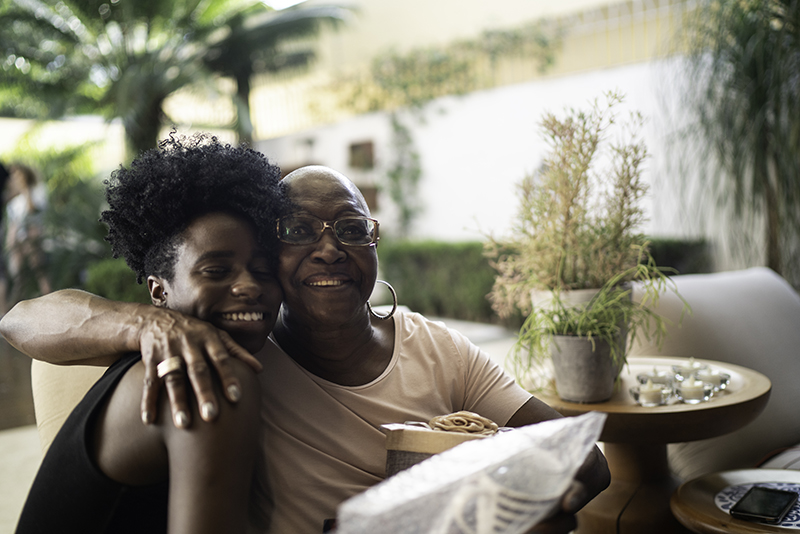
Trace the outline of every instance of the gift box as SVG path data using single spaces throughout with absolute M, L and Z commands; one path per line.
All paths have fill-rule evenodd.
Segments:
M 386 473 L 387 477 L 414 465 L 434 455 L 471 440 L 482 439 L 486 435 L 439 431 L 412 424 L 387 424 L 381 426 L 386 433 L 386 446 L 387 452 Z

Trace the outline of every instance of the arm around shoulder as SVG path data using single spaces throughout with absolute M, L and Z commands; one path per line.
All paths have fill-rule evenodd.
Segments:
M 77 289 L 65 289 L 36 298 L 19 302 L 0 320 L 0 333 L 12 345 L 25 354 L 35 359 L 57 364 L 109 365 L 123 353 L 139 350 L 138 332 L 143 317 L 155 310 L 152 306 L 134 303 L 115 302 Z

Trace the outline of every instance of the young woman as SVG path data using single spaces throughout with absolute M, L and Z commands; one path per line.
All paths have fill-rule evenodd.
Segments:
M 71 414 L 48 451 L 32 487 L 18 524 L 17 533 L 83 532 L 145 532 L 196 533 L 242 532 L 259 518 L 248 516 L 248 500 L 259 438 L 259 384 L 252 370 L 239 360 L 227 362 L 242 389 L 225 392 L 239 402 L 221 402 L 213 406 L 192 404 L 196 413 L 171 414 L 163 394 L 153 424 L 144 425 L 138 415 L 145 369 L 137 352 L 115 362 Z M 190 138 L 171 138 L 114 173 L 107 183 L 108 210 L 102 213 L 114 255 L 124 257 L 140 283 L 145 279 L 154 305 L 180 313 L 162 314 L 161 327 L 168 330 L 186 314 L 205 320 L 251 353 L 262 348 L 277 316 L 283 294 L 274 276 L 277 247 L 272 229 L 283 205 L 279 170 L 256 151 L 223 145 L 213 138 L 197 136 Z M 179 377 L 181 359 L 165 359 L 157 374 L 166 381 Z M 171 419 L 183 424 L 177 429 Z

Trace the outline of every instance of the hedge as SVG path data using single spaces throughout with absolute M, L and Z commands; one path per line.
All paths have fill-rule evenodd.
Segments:
M 492 311 L 487 295 L 491 290 L 495 274 L 484 255 L 482 242 L 446 242 L 427 240 L 422 241 L 381 242 L 378 248 L 381 274 L 397 291 L 399 303 L 425 315 L 491 323 L 498 323 L 501 319 Z M 658 265 L 677 269 L 682 274 L 710 272 L 710 260 L 705 242 L 673 239 L 652 239 L 651 251 Z M 519 327 L 522 317 L 513 317 L 505 323 L 511 327 Z
M 466 320 L 488 322 L 496 321 L 486 296 L 491 289 L 494 277 L 493 271 L 483 253 L 483 245 L 479 242 L 463 242 L 453 243 L 433 241 L 382 242 L 378 248 L 381 276 L 393 286 L 397 292 L 399 302 L 413 310 L 431 316 L 447 317 Z
M 112 300 L 131 302 L 138 302 L 147 304 L 151 302 L 146 285 L 137 283 L 135 274 L 127 265 L 124 260 L 120 259 L 107 259 L 96 262 L 89 266 L 86 273 L 85 289 L 90 292 Z

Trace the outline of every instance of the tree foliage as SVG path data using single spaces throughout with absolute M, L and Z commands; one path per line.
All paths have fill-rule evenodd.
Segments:
M 765 218 L 766 236 L 756 242 L 766 243 L 767 265 L 800 287 L 800 244 L 800 86 L 800 0 L 738 0 L 720 2 L 704 1 L 686 27 L 685 41 L 689 47 L 691 59 L 686 97 L 697 117 L 696 140 L 702 149 L 702 160 L 719 162 L 719 167 L 705 172 L 705 177 L 721 206 L 733 208 L 732 212 L 738 216 L 744 209 Z
M 245 86 L 238 91 L 240 101 L 249 99 L 249 76 L 258 69 L 256 51 L 271 60 L 262 62 L 265 69 L 298 60 L 282 56 L 278 46 L 283 40 L 312 33 L 321 20 L 341 20 L 344 12 L 332 8 L 318 8 L 276 15 L 259 2 L 242 0 L 5 0 L 0 12 L 0 44 L 5 55 L 0 74 L 1 113 L 18 117 L 57 117 L 67 113 L 100 112 L 108 118 L 120 118 L 124 126 L 130 157 L 155 145 L 163 124 L 171 122 L 164 112 L 163 103 L 168 96 L 189 85 L 204 86 L 213 91 L 214 72 L 232 76 Z M 238 106 L 245 113 L 249 113 L 249 106 Z M 249 116 L 239 121 L 247 125 L 250 121 Z M 240 129 L 246 137 L 250 130 L 245 127 Z
M 240 141 L 252 142 L 253 129 L 250 114 L 249 96 L 251 89 L 251 79 L 254 74 L 277 71 L 306 65 L 316 56 L 312 43 L 286 48 L 280 46 L 285 42 L 315 35 L 323 23 L 336 27 L 348 20 L 352 9 L 334 5 L 319 5 L 284 10 L 279 13 L 271 13 L 255 6 L 234 15 L 227 22 L 229 33 L 221 40 L 211 45 L 205 59 L 207 65 L 216 72 L 235 79 L 237 88 L 234 100 L 237 111 L 236 128 Z

